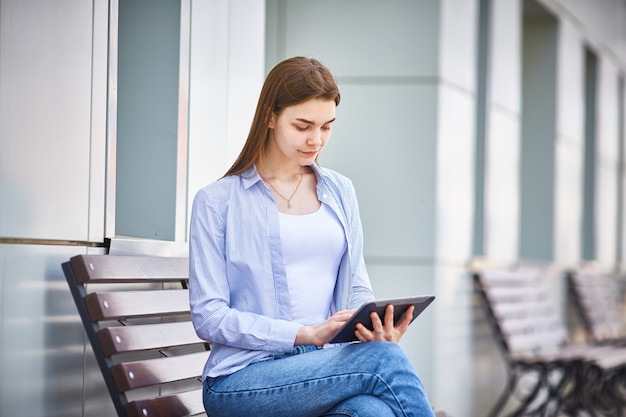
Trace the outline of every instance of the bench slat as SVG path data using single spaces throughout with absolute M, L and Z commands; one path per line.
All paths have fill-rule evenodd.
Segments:
M 516 356 L 528 352 L 551 351 L 557 349 L 567 341 L 567 334 L 564 323 L 550 302 L 547 290 L 538 273 L 530 269 L 520 269 L 516 270 L 498 270 L 486 271 L 478 275 L 480 287 L 485 297 L 489 302 L 490 309 L 499 328 L 500 334 L 510 354 Z
M 145 291 L 128 291 L 93 293 L 87 294 L 84 298 L 85 303 L 92 321 L 113 320 L 136 317 L 144 317 L 158 315 L 169 315 L 189 312 L 189 305 L 188 290 L 147 290 Z
M 546 303 L 534 302 L 499 302 L 501 301 L 492 303 L 492 307 L 494 312 L 498 318 L 504 318 L 502 319 L 510 318 L 539 317 L 556 317 L 551 306 Z
M 154 324 L 149 324 L 138 326 L 132 326 L 109 327 L 101 330 L 97 333 L 104 352 L 107 357 L 121 353 L 145 350 L 157 349 L 175 345 L 179 346 L 197 343 L 204 343 L 196 334 L 191 321 Z
M 129 402 L 125 407 L 129 417 L 142 417 L 146 416 L 155 417 L 170 417 L 174 415 L 179 416 L 196 415 L 204 412 L 204 407 L 202 401 L 202 389 L 154 398 Z
M 621 302 L 617 297 L 619 293 L 614 277 L 597 271 L 593 272 L 588 272 L 582 271 L 568 273 L 568 281 L 575 303 L 585 322 L 586 327 L 592 340 L 596 342 L 612 342 L 621 341 L 626 338 L 626 324 L 623 317 Z
M 132 389 L 156 385 L 193 378 L 200 377 L 205 363 L 209 355 L 210 351 L 202 351 L 204 352 L 193 353 L 185 355 L 171 357 L 119 363 L 111 367 L 111 373 L 119 392 L 124 392 Z
M 523 333 L 511 335 L 507 341 L 511 353 L 516 354 L 529 351 L 549 351 L 561 345 L 566 335 L 563 330 L 555 330 L 554 332 L 538 333 L 525 334 Z
M 189 271 L 188 258 L 170 258 L 150 256 L 122 256 L 81 255 L 70 258 L 70 263 L 79 284 L 94 283 L 137 282 L 166 282 L 187 280 Z

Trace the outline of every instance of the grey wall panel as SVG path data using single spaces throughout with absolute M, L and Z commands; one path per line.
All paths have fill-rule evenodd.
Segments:
M 84 331 L 61 269 L 61 263 L 78 253 L 86 253 L 86 248 L 54 246 L 0 245 L 0 325 L 2 337 L 0 345 L 0 416 L 47 416 L 69 417 L 82 415 L 83 393 L 83 372 L 85 349 Z
M 319 58 L 329 65 L 337 76 L 373 76 L 378 77 L 401 76 L 436 76 L 438 67 L 439 20 L 436 16 L 441 3 L 436 0 L 417 1 L 407 0 L 394 0 L 381 3 L 375 0 L 345 1 L 322 0 L 313 2 L 305 0 L 278 1 L 280 17 L 276 24 L 280 34 L 277 38 L 275 48 L 278 59 L 295 55 L 311 55 Z M 268 66 L 273 66 L 274 62 L 268 62 Z
M 117 417 L 115 409 L 99 367 L 88 341 L 86 344 L 84 367 L 84 380 L 83 403 L 84 408 L 82 417 Z
M 118 63 L 116 185 L 115 231 L 117 235 L 169 240 L 175 240 L 175 225 L 179 99 L 179 73 L 181 6 L 179 0 L 160 1 L 142 0 L 119 3 Z
M 69 0 L 64 2 L 4 0 L 0 3 L 0 202 L 0 237 L 88 240 L 91 116 L 93 3 L 80 0 Z
M 330 141 L 320 157 L 321 164 L 338 170 L 352 179 L 357 190 L 366 237 L 366 255 L 371 256 L 394 257 L 425 257 L 432 258 L 434 249 L 433 241 L 434 231 L 432 219 L 435 211 L 435 193 L 432 173 L 435 169 L 436 87 L 427 85 L 352 85 L 339 82 L 343 100 L 337 110 L 337 118 Z
M 555 143 L 556 133 L 556 83 L 557 21 L 542 10 L 542 14 L 537 17 L 531 13 L 525 16 L 523 28 L 523 57 L 521 139 L 520 237 L 519 256 L 523 259 L 549 260 L 553 258 L 554 196 Z

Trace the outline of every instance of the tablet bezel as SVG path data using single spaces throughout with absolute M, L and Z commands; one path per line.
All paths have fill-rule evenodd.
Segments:
M 415 307 L 411 324 L 434 300 L 436 296 L 430 295 L 420 296 L 381 300 L 369 302 L 360 307 L 348 321 L 339 329 L 335 333 L 330 339 L 328 343 L 332 344 L 358 341 L 355 332 L 357 323 L 363 323 L 368 329 L 372 329 L 372 324 L 370 315 L 372 311 L 376 311 L 383 321 L 386 306 L 390 304 L 394 304 L 394 324 L 398 323 L 411 304 Z

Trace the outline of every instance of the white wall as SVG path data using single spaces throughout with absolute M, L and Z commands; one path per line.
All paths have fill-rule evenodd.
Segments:
M 615 267 L 617 259 L 617 251 L 616 247 L 618 230 L 617 225 L 617 187 L 619 154 L 618 149 L 618 82 L 619 72 L 615 65 L 607 58 L 600 56 L 598 63 L 598 70 L 596 106 L 596 149 L 595 162 L 596 166 L 595 189 L 596 193 L 595 206 L 596 231 L 595 238 L 596 260 L 608 269 Z
M 259 93 L 265 76 L 265 3 L 254 0 L 194 0 L 191 5 L 191 24 L 189 62 L 189 120 L 187 198 L 187 216 L 189 216 L 193 199 L 199 189 L 221 177 L 235 160 L 247 136 Z
M 620 0 L 602 0 L 598 2 L 592 2 L 585 0 L 541 0 L 541 3 L 564 20 L 568 21 L 576 26 L 577 31 L 585 41 L 600 51 L 602 55 L 610 56 L 612 60 L 619 62 L 622 70 L 626 64 L 626 5 Z
M 621 146 L 622 166 L 622 170 L 619 178 L 621 195 L 621 205 L 622 211 L 618 214 L 621 227 L 619 231 L 621 238 L 620 244 L 618 248 L 618 271 L 626 271 L 626 170 L 624 170 L 624 164 L 626 160 L 626 132 L 626 81 L 625 72 L 622 72 L 621 77 L 622 82 L 621 89 L 622 104 L 621 115 L 622 124 L 620 129 L 621 134 L 622 148 Z
M 493 262 L 505 264 L 514 261 L 518 255 L 519 223 L 520 140 L 521 120 L 521 30 L 521 0 L 508 0 L 492 2 L 491 24 L 489 40 L 488 85 L 488 101 L 485 167 L 485 257 Z
M 107 9 L 105 1 L 86 2 L 77 0 L 54 3 L 42 0 L 25 1 L 1 0 L 0 6 L 0 193 L 0 237 L 89 241 L 102 241 L 104 237 L 104 164 L 105 160 Z
M 555 213 L 554 254 L 556 262 L 566 268 L 575 267 L 581 256 L 582 250 L 581 235 L 583 192 L 582 186 L 583 180 L 585 104 L 584 88 L 585 84 L 585 57 L 581 36 L 571 22 L 563 20 L 559 24 L 557 67 L 557 111 L 555 175 Z

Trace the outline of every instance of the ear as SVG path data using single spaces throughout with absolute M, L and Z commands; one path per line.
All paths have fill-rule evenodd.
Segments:
M 273 112 L 272 111 L 270 118 L 268 126 L 270 129 L 274 129 L 275 128 L 276 120 L 276 114 Z

